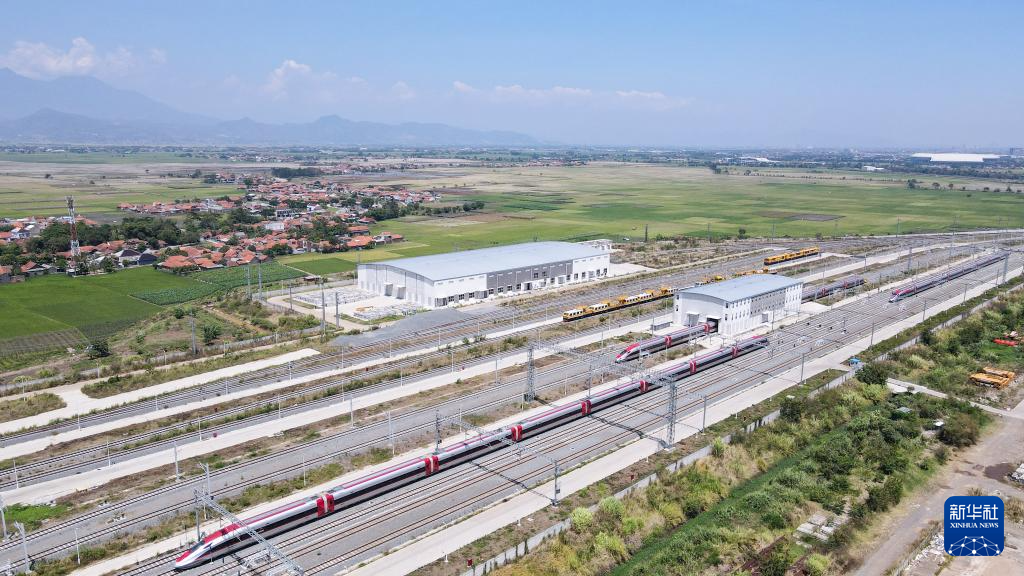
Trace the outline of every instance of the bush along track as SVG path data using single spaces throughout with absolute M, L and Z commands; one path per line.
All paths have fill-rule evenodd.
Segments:
M 662 473 L 657 482 L 620 500 L 602 499 L 595 513 L 581 507 L 571 511 L 572 527 L 522 560 L 493 572 L 502 576 L 611 573 L 620 576 L 703 574 L 742 574 L 781 575 L 795 567 L 808 574 L 840 574 L 851 564 L 848 547 L 858 532 L 868 526 L 875 515 L 891 507 L 947 459 L 951 448 L 971 444 L 988 417 L 966 403 L 918 395 L 891 395 L 885 387 L 853 381 L 812 398 L 789 401 L 780 419 L 751 433 L 734 436 L 731 446 L 715 440 L 709 457 L 672 474 Z M 954 423 L 955 431 L 937 436 L 926 429 L 938 417 Z

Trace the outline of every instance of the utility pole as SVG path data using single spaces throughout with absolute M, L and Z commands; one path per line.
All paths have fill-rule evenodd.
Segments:
M 528 348 L 527 355 L 527 388 L 523 398 L 527 402 L 531 402 L 536 398 L 535 385 L 534 347 L 535 346 L 531 343 Z
M 212 497 L 211 485 L 210 480 L 210 468 L 208 464 L 204 463 L 200 463 L 200 465 L 204 471 L 205 477 L 205 494 Z
M 705 394 L 702 398 L 703 406 L 703 413 L 702 420 L 701 433 L 703 433 L 706 429 L 707 402 L 707 397 Z
M 5 504 L 2 495 L 0 495 L 0 524 L 2 524 L 3 540 L 5 542 L 8 538 L 8 533 L 5 514 Z
M 669 451 L 674 443 L 676 418 L 677 416 L 677 384 L 674 379 L 670 379 L 668 386 L 668 407 L 666 415 L 667 424 L 666 429 L 666 436 L 663 448 Z
M 26 572 L 31 572 L 31 565 L 27 549 L 27 544 L 25 534 L 25 529 L 23 524 L 19 522 L 14 522 L 15 527 L 19 533 L 21 538 L 23 556 Z
M 193 355 L 198 353 L 196 340 L 195 327 L 195 318 L 194 313 L 190 315 L 191 341 L 191 347 Z
M 321 299 L 321 320 L 322 338 L 326 341 L 326 310 L 327 302 L 326 304 L 324 285 L 325 284 L 322 279 L 320 283 Z
M 262 269 L 261 271 L 261 260 L 257 254 L 257 269 L 258 285 L 258 289 L 259 299 L 263 301 Z
M 78 527 L 76 525 L 74 528 L 75 538 L 75 542 L 76 554 L 77 564 L 80 565 L 81 563 L 80 547 L 80 543 L 78 531 Z
M 390 409 L 387 414 L 389 443 L 392 449 L 392 455 L 394 458 L 396 449 L 394 439 L 394 431 L 392 421 L 392 414 Z
M 177 444 L 175 439 L 173 443 L 174 464 L 175 468 L 175 483 L 179 482 L 180 476 L 178 454 Z
M 439 410 L 435 410 L 435 443 L 434 454 L 440 453 L 440 446 L 442 441 L 441 426 L 441 420 Z

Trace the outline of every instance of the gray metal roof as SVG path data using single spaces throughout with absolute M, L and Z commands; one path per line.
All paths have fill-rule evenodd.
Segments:
M 609 252 L 570 242 L 542 241 L 432 255 L 391 260 L 360 265 L 360 267 L 388 267 L 413 273 L 435 281 L 537 266 L 543 264 L 554 263 L 605 255 Z
M 795 285 L 801 285 L 802 281 L 788 277 L 770 274 L 758 274 L 745 276 L 711 284 L 676 290 L 676 294 L 699 294 L 718 298 L 724 301 L 731 302 L 753 297 L 783 289 Z

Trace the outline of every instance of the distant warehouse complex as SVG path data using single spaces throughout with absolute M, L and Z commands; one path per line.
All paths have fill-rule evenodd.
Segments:
M 610 259 L 608 251 L 580 244 L 564 242 L 534 242 L 528 243 L 362 264 L 358 268 L 358 286 L 364 290 L 409 301 L 427 308 L 435 308 L 470 300 L 482 300 L 495 295 L 523 292 L 588 281 L 607 276 Z
M 692 326 L 709 321 L 717 324 L 717 332 L 727 336 L 739 334 L 799 312 L 802 298 L 802 281 L 781 276 L 763 274 L 746 276 L 722 282 L 676 290 L 674 301 L 674 324 L 682 326 Z

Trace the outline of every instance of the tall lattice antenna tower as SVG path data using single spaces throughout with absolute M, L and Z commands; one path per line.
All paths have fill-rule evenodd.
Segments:
M 66 199 L 70 221 L 69 223 L 70 229 L 70 246 L 71 258 L 68 267 L 69 273 L 75 273 L 80 253 L 80 249 L 77 231 L 77 226 L 73 196 L 67 196 Z
M 71 256 L 77 258 L 80 254 L 80 250 L 77 232 L 77 224 L 73 196 L 67 196 L 66 199 L 70 222 L 70 240 Z

